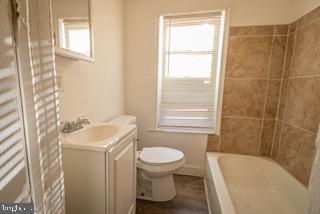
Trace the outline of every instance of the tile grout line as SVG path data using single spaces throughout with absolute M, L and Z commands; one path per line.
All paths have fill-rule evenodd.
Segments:
M 262 118 L 249 117 L 245 117 L 231 116 L 222 116 L 222 118 L 229 119 L 237 119 L 242 120 L 240 119 L 245 120 L 261 120 L 264 118 L 260 117 Z
M 296 30 L 295 30 L 291 32 L 288 32 L 288 36 L 292 36 L 291 35 L 296 33 Z
M 288 79 L 298 79 L 313 78 L 320 78 L 320 75 L 312 75 L 308 76 L 298 76 L 288 77 Z
M 298 30 L 298 21 L 303 17 L 300 17 L 300 18 L 294 21 L 289 24 L 288 35 L 289 36 L 292 34 L 296 33 Z M 296 24 L 295 23 L 296 27 L 295 25 L 294 30 L 291 30 L 290 26 L 294 25 L 295 22 Z
M 273 150 L 274 146 L 276 133 L 278 124 L 279 122 L 277 118 L 275 120 L 275 126 L 273 132 L 272 140 L 271 145 L 270 154 L 269 154 L 272 159 L 273 154 Z
M 226 77 L 226 79 L 233 80 L 231 79 L 238 80 L 268 80 L 268 78 L 266 77 L 259 78 L 257 77 Z M 280 79 L 271 79 L 274 80 L 282 80 Z
M 311 132 L 307 130 L 305 130 L 297 126 L 281 120 L 278 121 L 281 123 L 279 145 L 276 161 L 285 169 L 292 175 L 300 182 L 303 184 L 303 182 L 299 179 L 298 179 L 296 175 L 296 170 L 291 171 L 290 168 L 287 167 L 283 162 L 279 160 L 280 152 L 281 143 L 280 142 L 282 141 L 283 125 L 284 124 L 288 125 L 286 126 L 291 126 L 293 127 L 301 130 L 304 131 Z M 312 134 L 316 137 L 317 137 L 317 134 L 315 133 Z
M 305 24 L 300 27 L 299 25 L 297 26 L 296 31 L 302 30 L 306 27 L 311 25 L 320 20 L 320 16 L 316 18 L 308 23 Z M 305 16 L 309 14 L 307 14 L 303 16 L 296 20 L 297 21 L 299 22 L 297 23 L 298 25 L 300 21 L 301 22 L 304 17 L 307 17 Z
M 296 32 L 294 36 L 293 46 L 292 51 L 291 61 L 289 67 L 290 65 L 289 73 L 289 77 L 292 72 L 294 63 L 295 54 L 297 39 L 298 32 Z M 277 160 L 279 159 L 280 147 L 281 147 L 282 135 L 283 130 L 282 125 L 281 123 L 281 130 L 280 134 L 279 145 L 277 153 L 278 153 L 277 156 Z M 285 99 L 284 108 L 283 106 L 285 112 L 287 101 L 287 99 Z M 287 87 L 291 86 L 290 85 L 290 78 L 288 81 L 288 85 Z M 297 24 L 297 30 L 299 26 L 299 21 Z M 278 119 L 280 118 L 277 118 L 278 120 L 282 122 L 283 121 Z M 284 73 L 283 76 L 284 78 Z M 289 37 L 288 38 L 289 40 Z
M 218 149 L 217 149 L 219 153 L 221 151 L 221 134 L 219 136 L 217 136 L 218 137 Z M 220 132 L 221 133 L 221 132 Z
M 307 132 L 308 134 L 317 135 L 317 133 L 311 131 L 298 126 L 289 122 L 282 120 L 278 120 L 281 122 L 287 125 L 300 130 L 301 131 Z
M 269 34 L 271 35 L 267 34 L 265 35 L 230 35 L 230 37 L 237 38 L 254 38 L 258 37 L 256 38 L 267 37 L 284 37 L 288 35 L 284 34 L 275 34 L 277 35 Z
M 278 161 L 279 161 L 279 156 L 281 144 L 282 138 L 283 129 L 283 125 L 281 121 L 277 120 L 280 122 L 280 133 L 278 146 L 275 160 Z
M 272 158 L 274 145 L 275 141 L 275 137 L 278 123 L 279 122 L 278 119 L 280 109 L 280 105 L 282 90 L 284 78 L 284 76 L 286 64 L 288 53 L 289 35 L 290 31 L 290 27 L 289 25 L 287 34 L 286 49 L 283 64 L 282 70 L 281 81 L 280 85 L 278 101 L 277 110 L 275 121 L 276 121 L 275 124 L 274 131 L 273 135 L 271 148 L 270 155 Z
M 262 117 L 260 130 L 259 143 L 258 155 L 262 154 L 261 153 L 262 141 L 263 132 L 264 128 L 264 124 L 265 114 L 267 102 L 268 95 L 270 74 L 272 59 L 273 52 L 274 48 L 275 40 L 275 36 L 273 36 L 272 39 L 270 50 L 268 65 L 268 73 L 267 75 L 268 77 L 266 89 L 264 103 L 263 109 L 263 113 Z M 274 26 L 273 31 L 275 31 L 275 27 Z

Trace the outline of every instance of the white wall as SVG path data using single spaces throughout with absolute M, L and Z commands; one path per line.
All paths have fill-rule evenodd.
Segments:
M 71 119 L 81 115 L 87 115 L 90 119 L 98 121 L 104 121 L 124 113 L 124 68 L 123 23 L 123 0 L 91 0 L 92 4 L 92 19 L 94 30 L 95 63 L 91 63 L 82 61 L 75 61 L 57 56 L 56 61 L 57 72 L 61 72 L 63 79 L 63 91 L 60 95 L 60 112 L 61 120 Z
M 320 0 L 292 0 L 293 2 L 293 20 L 296 20 L 314 9 L 320 6 Z
M 195 134 L 177 134 L 154 132 L 150 132 L 149 129 L 155 128 L 156 124 L 157 65 L 157 43 L 158 21 L 159 16 L 163 14 L 178 12 L 185 12 L 199 10 L 209 10 L 230 1 L 209 0 L 126 0 L 125 11 L 125 30 L 126 34 L 125 41 L 126 58 L 125 62 L 126 78 L 126 113 L 136 115 L 138 119 L 138 133 L 140 140 L 138 145 L 139 149 L 145 146 L 166 146 L 176 148 L 181 150 L 185 153 L 187 161 L 187 167 L 201 171 L 204 165 L 204 159 L 207 141 L 207 135 Z M 288 23 L 292 17 L 287 5 L 291 5 L 291 0 L 236 0 L 232 2 L 233 6 L 231 16 L 231 25 L 254 25 L 277 24 Z
M 56 18 L 65 18 L 69 17 L 73 18 L 88 17 L 89 11 L 89 4 L 88 0 L 54 0 L 53 3 L 53 12 L 54 10 L 53 17 Z
M 292 0 L 232 0 L 231 3 L 232 8 L 231 19 L 231 25 L 234 26 L 261 25 L 286 24 L 292 21 Z

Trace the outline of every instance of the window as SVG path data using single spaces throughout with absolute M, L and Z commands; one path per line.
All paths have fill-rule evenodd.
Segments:
M 71 19 L 59 19 L 59 25 L 60 39 L 61 47 L 89 56 L 90 56 L 90 34 L 89 23 L 88 19 L 73 19 L 69 18 Z
M 221 71 L 222 52 L 224 25 L 224 11 L 209 13 L 188 15 L 166 16 L 160 17 L 160 41 L 159 52 L 158 115 L 158 128 L 186 131 L 207 132 L 214 132 L 216 124 L 219 79 Z

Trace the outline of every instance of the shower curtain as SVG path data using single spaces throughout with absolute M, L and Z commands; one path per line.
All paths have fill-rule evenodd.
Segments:
M 308 202 L 306 212 L 306 214 L 320 214 L 320 127 L 319 125 L 318 137 L 317 135 L 316 146 L 316 155 L 314 163 L 310 180 L 309 184 L 308 197 Z

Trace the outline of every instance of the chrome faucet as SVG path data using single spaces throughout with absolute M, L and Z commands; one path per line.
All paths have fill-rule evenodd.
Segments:
M 84 125 L 86 125 L 90 123 L 88 119 L 84 118 L 80 118 L 82 117 L 79 118 L 75 121 L 65 122 L 62 130 L 63 133 L 70 133 L 80 129 L 84 127 Z

